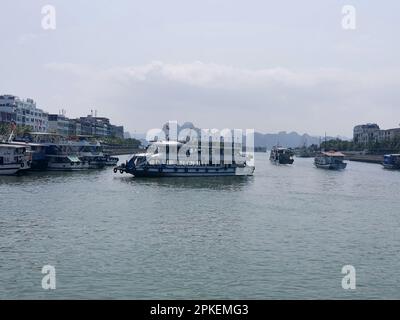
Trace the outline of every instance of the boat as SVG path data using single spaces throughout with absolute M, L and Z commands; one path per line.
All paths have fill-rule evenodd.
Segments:
M 179 154 L 185 144 L 177 141 L 157 141 L 151 143 L 147 149 L 146 153 L 135 154 L 130 160 L 120 166 L 114 168 L 114 173 L 128 173 L 138 177 L 198 177 L 221 176 L 249 176 L 253 175 L 255 169 L 253 157 L 249 154 L 243 153 L 241 145 L 233 144 L 230 150 L 229 159 L 225 158 L 218 161 L 214 161 L 208 156 L 213 154 L 212 150 L 216 150 L 216 145 L 212 145 L 211 141 L 206 156 L 201 153 L 201 143 L 193 144 L 191 148 L 186 147 L 186 153 L 187 159 L 174 159 L 169 151 L 173 149 Z
M 48 155 L 47 157 L 48 161 L 47 165 L 47 169 L 53 171 L 78 171 L 85 170 L 89 169 L 89 163 L 87 162 L 81 161 L 77 156 L 67 155 Z
M 274 163 L 275 164 L 291 164 L 295 163 L 293 158 L 294 154 L 292 150 L 290 149 L 277 146 L 276 146 L 271 150 L 270 157 L 270 161 Z
M 0 175 L 12 175 L 18 172 L 26 170 L 30 168 L 31 164 L 31 155 L 28 151 L 28 148 L 25 146 L 9 143 L 0 143 Z
M 79 136 L 73 139 L 67 139 L 59 134 L 49 133 L 30 133 L 27 141 L 14 142 L 16 143 L 29 146 L 32 152 L 32 165 L 31 169 L 36 170 L 44 170 L 48 169 L 48 164 L 51 159 L 52 162 L 50 170 L 55 170 L 55 167 L 59 168 L 59 164 L 55 165 L 54 162 L 61 163 L 69 163 L 70 161 L 64 157 L 70 156 L 79 158 L 79 162 L 74 158 L 74 168 L 79 170 L 104 168 L 106 166 L 116 166 L 119 160 L 120 159 L 104 154 L 102 145 L 97 140 L 92 137 L 86 136 Z M 60 156 L 60 159 L 55 160 L 55 156 Z M 80 165 L 78 162 L 82 163 L 84 165 Z
M 399 170 L 400 168 L 400 154 L 389 154 L 384 156 L 384 160 L 382 164 L 385 169 L 394 170 Z
M 70 142 L 73 152 L 77 154 L 79 158 L 82 162 L 87 162 L 90 169 L 94 169 L 105 168 L 107 161 L 107 157 L 103 154 L 103 149 L 100 143 L 96 141 L 81 140 L 76 142 Z
M 114 157 L 109 155 L 106 155 L 105 158 L 105 165 L 108 166 L 116 166 L 118 164 L 119 160 L 119 158 L 118 157 Z
M 321 169 L 336 170 L 341 170 L 346 168 L 348 163 L 344 162 L 344 160 L 345 155 L 343 153 L 334 151 L 329 151 L 327 152 L 321 152 L 317 154 L 315 158 L 314 163 L 316 167 Z

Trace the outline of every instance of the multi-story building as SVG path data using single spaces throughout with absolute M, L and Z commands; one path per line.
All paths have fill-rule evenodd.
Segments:
M 124 130 L 123 126 L 116 126 L 111 124 L 108 118 L 90 115 L 76 119 L 70 119 L 66 117 L 64 111 L 60 114 L 49 114 L 36 106 L 35 100 L 30 99 L 22 100 L 16 96 L 10 95 L 0 95 L 0 123 L 10 123 L 14 122 L 19 126 L 29 126 L 32 132 L 49 132 L 67 136 L 88 135 L 103 137 L 108 136 L 114 136 L 124 139 Z
M 111 125 L 111 136 L 118 137 L 116 138 L 124 139 L 125 137 L 124 132 L 124 128 L 123 126 L 119 126 Z
M 103 136 L 113 136 L 118 137 L 123 139 L 123 134 L 124 130 L 123 126 L 116 126 L 111 124 L 109 119 L 104 117 L 98 117 L 91 115 L 86 116 L 78 118 L 81 125 L 81 130 L 82 134 L 86 135 Z
M 70 119 L 65 116 L 66 115 L 58 114 L 49 114 L 48 117 L 48 132 L 50 133 L 54 133 L 66 136 L 70 136 Z
M 14 121 L 17 125 L 30 127 L 31 130 L 35 132 L 47 132 L 48 126 L 48 114 L 41 109 L 37 107 L 35 102 L 33 99 L 29 99 L 23 100 L 15 96 L 11 95 L 0 95 L 0 122 L 4 122 L 8 123 Z
M 394 139 L 396 137 L 400 137 L 400 128 L 389 129 L 385 130 L 381 130 L 377 124 L 367 124 L 363 125 L 359 125 L 354 128 L 353 135 L 353 141 L 357 144 L 364 145 L 368 145 L 369 143 L 382 142 Z

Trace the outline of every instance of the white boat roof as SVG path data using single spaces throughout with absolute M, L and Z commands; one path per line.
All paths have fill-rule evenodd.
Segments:
M 153 142 L 152 144 L 157 145 L 182 145 L 182 143 L 177 141 L 155 141 L 157 142 Z
M 1 142 L 0 147 L 9 148 L 25 148 L 28 146 L 24 145 L 12 144 L 6 144 L 2 143 Z
M 322 152 L 322 154 L 330 157 L 344 157 L 345 155 L 343 153 L 334 151 L 330 151 L 326 152 Z

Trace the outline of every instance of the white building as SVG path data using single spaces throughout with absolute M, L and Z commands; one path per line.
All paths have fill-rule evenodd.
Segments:
M 34 132 L 47 132 L 48 126 L 48 114 L 41 109 L 37 107 L 35 101 L 31 99 L 23 100 L 15 96 L 11 95 L 0 95 L 0 122 L 8 122 L 15 121 L 17 125 L 24 126 L 28 126 Z
M 381 130 L 377 124 L 366 124 L 364 125 L 359 125 L 354 128 L 353 136 L 353 140 L 356 144 L 365 145 L 370 143 L 381 142 L 392 140 L 397 137 L 400 137 L 400 128 L 389 129 L 385 130 Z

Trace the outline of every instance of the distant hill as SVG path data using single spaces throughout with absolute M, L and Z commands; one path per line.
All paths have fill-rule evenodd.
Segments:
M 301 135 L 295 132 L 289 132 L 291 133 L 284 132 L 280 132 L 276 134 L 269 134 L 271 133 L 264 134 L 257 132 L 255 134 L 255 147 L 267 147 L 267 149 L 270 149 L 278 144 L 285 147 L 295 148 L 301 146 L 305 145 L 309 146 L 313 144 L 319 145 L 320 141 L 320 137 L 309 136 L 311 135 L 305 134 Z M 328 140 L 335 139 L 332 137 L 327 137 Z
M 284 131 L 274 134 L 269 133 L 265 134 L 257 132 L 255 132 L 254 142 L 256 148 L 265 148 L 270 149 L 278 144 L 285 147 L 293 148 L 300 147 L 304 145 L 309 146 L 313 144 L 319 145 L 320 141 L 320 137 L 317 137 L 306 134 L 301 135 L 296 132 L 292 132 L 288 133 Z M 200 130 L 194 126 L 192 122 L 187 122 L 182 125 L 178 125 L 178 132 L 184 128 L 188 128 L 193 129 L 199 132 Z M 142 141 L 145 137 L 145 134 L 132 134 L 131 132 L 131 136 Z M 336 139 L 336 137 L 327 137 L 328 140 Z M 343 141 L 348 139 L 344 137 L 340 137 Z M 163 127 L 164 131 L 166 128 L 166 123 Z M 325 138 L 321 138 L 322 140 Z

